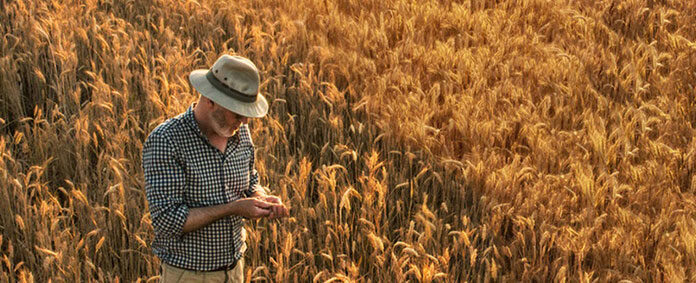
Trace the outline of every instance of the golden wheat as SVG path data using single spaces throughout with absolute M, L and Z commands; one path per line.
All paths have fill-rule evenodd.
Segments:
M 289 220 L 249 222 L 245 277 L 249 281 L 377 282 L 546 281 L 696 281 L 695 127 L 696 121 L 696 2 L 687 0 L 519 1 L 232 1 L 52 1 L 0 1 L 0 232 L 0 282 L 155 281 L 160 265 L 148 246 L 154 235 L 143 190 L 140 150 L 147 135 L 158 123 L 184 110 L 196 98 L 186 79 L 189 71 L 209 65 L 223 52 L 251 57 L 261 71 L 263 94 L 270 99 L 270 116 L 251 123 L 261 179 L 292 208 Z

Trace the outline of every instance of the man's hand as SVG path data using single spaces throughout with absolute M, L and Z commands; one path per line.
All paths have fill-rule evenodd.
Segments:
M 260 195 L 256 197 L 272 205 L 271 206 L 270 208 L 271 212 L 269 216 L 272 219 L 284 217 L 286 217 L 290 214 L 288 209 L 282 202 L 278 197 L 270 195 Z
M 266 197 L 265 201 L 274 205 L 271 208 L 271 213 L 270 218 L 278 218 L 285 217 L 289 216 L 289 211 L 288 209 L 277 196 L 267 196 Z
M 245 217 L 251 219 L 256 219 L 264 217 L 268 217 L 272 213 L 272 208 L 275 204 L 270 203 L 261 199 L 251 197 L 253 198 L 247 198 L 239 199 L 229 204 L 232 206 L 231 210 L 233 214 Z

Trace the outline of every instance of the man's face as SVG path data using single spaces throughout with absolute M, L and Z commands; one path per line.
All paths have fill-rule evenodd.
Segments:
M 218 135 L 223 137 L 228 138 L 234 135 L 242 123 L 248 123 L 249 118 L 242 116 L 223 108 L 216 104 L 211 114 L 212 125 L 213 129 Z

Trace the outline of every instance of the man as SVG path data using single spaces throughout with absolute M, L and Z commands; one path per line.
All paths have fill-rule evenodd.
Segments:
M 258 174 L 254 166 L 254 147 L 247 123 L 249 119 L 264 117 L 268 110 L 268 102 L 259 92 L 259 76 L 257 68 L 250 60 L 236 56 L 222 55 L 209 70 L 195 70 L 189 76 L 190 83 L 201 95 L 198 101 L 189 107 L 187 111 L 161 124 L 152 131 L 143 147 L 143 165 L 147 196 L 155 237 L 151 247 L 162 263 L 161 282 L 241 282 L 243 278 L 243 254 L 246 249 L 244 224 L 244 218 L 255 219 L 266 217 L 275 218 L 288 216 L 288 210 L 278 197 L 267 195 L 258 183 Z

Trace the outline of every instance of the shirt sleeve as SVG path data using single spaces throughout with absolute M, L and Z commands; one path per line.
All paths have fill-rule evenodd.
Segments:
M 172 238 L 177 238 L 182 236 L 183 227 L 189 212 L 189 208 L 184 202 L 185 173 L 183 164 L 178 160 L 175 149 L 171 140 L 157 132 L 153 132 L 148 138 L 143 147 L 143 164 L 145 183 L 146 197 L 148 201 L 154 231 L 159 237 Z

